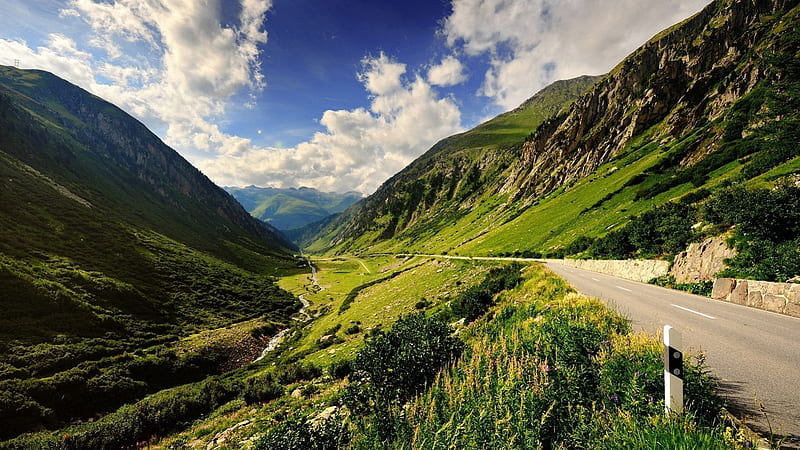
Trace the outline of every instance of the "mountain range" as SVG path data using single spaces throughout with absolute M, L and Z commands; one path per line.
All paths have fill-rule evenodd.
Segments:
M 743 262 L 770 259 L 752 247 L 766 248 L 787 278 L 796 275 L 800 171 L 800 9 L 797 0 L 716 0 L 696 15 L 656 35 L 607 74 L 554 82 L 513 110 L 438 143 L 370 195 L 322 193 L 312 189 L 219 188 L 140 123 L 115 106 L 51 74 L 0 66 L 0 404 L 1 448 L 118 448 L 164 435 L 206 416 L 192 438 L 199 441 L 248 432 L 240 441 L 270 449 L 267 440 L 343 431 L 307 426 L 305 407 L 337 412 L 343 403 L 365 407 L 351 410 L 351 421 L 370 425 L 336 435 L 343 439 L 366 429 L 381 435 L 381 414 L 367 415 L 375 392 L 357 390 L 363 379 L 344 389 L 339 381 L 322 380 L 316 363 L 327 362 L 331 380 L 352 369 L 345 358 L 367 342 L 394 341 L 382 328 L 405 314 L 410 336 L 437 331 L 442 337 L 420 343 L 455 340 L 447 324 L 464 317 L 458 305 L 481 323 L 458 335 L 469 339 L 513 317 L 516 329 L 493 329 L 497 336 L 520 336 L 519 330 L 542 330 L 540 319 L 552 314 L 553 324 L 568 316 L 539 304 L 514 302 L 482 319 L 499 292 L 517 289 L 518 299 L 559 294 L 577 302 L 564 283 L 544 279 L 536 286 L 521 285 L 520 267 L 492 268 L 478 264 L 410 257 L 404 254 L 562 256 L 595 254 L 668 257 L 696 228 L 709 233 L 731 230 L 746 245 Z M 229 333 L 262 348 L 279 329 L 287 329 L 290 344 L 254 366 L 252 351 L 239 358 Z M 577 420 L 564 388 L 542 402 L 540 427 L 553 414 Z M 595 336 L 596 323 L 589 321 L 567 332 L 554 328 L 527 342 L 537 350 L 545 339 L 576 341 L 574 332 Z M 533 364 L 544 389 L 562 373 L 555 351 Z M 324 257 L 318 269 L 333 280 L 324 288 L 293 253 L 300 249 Z M 676 230 L 683 239 L 646 250 L 629 246 L 629 236 L 651 243 Z M 294 317 L 302 302 L 275 283 L 281 276 L 290 290 L 316 302 Z M 600 359 L 581 348 L 572 353 L 595 365 Z M 429 329 L 427 319 L 438 314 L 449 321 Z M 613 405 L 598 397 L 580 406 Z M 410 411 L 392 402 L 397 420 Z M 714 217 L 715 222 L 692 224 L 697 216 Z M 434 434 L 449 432 L 446 425 L 434 427 Z M 363 372 L 370 362 L 355 356 Z M 60 430 L 19 437 L 41 429 Z M 305 434 L 282 433 L 294 426 Z M 66 424 L 89 421 L 63 431 Z M 657 227 L 629 228 L 646 222 Z
M 362 198 L 363 194 L 356 192 L 337 193 L 331 192 L 322 192 L 312 188 L 305 187 L 284 189 L 267 187 L 247 186 L 249 187 L 225 187 L 226 191 L 232 195 L 250 214 L 280 230 L 286 231 L 300 228 L 344 211 L 348 207 Z

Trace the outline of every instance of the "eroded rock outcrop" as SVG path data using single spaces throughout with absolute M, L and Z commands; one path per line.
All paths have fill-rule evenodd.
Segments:
M 726 268 L 725 260 L 736 256 L 736 251 L 728 246 L 724 235 L 710 238 L 700 243 L 691 243 L 686 251 L 682 252 L 676 256 L 670 272 L 677 283 L 693 283 L 712 280 L 717 273 Z

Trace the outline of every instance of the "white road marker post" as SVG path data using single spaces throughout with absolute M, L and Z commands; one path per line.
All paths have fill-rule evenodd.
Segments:
M 684 373 L 682 352 L 678 349 L 682 346 L 680 333 L 675 329 L 669 325 L 665 325 L 663 333 L 664 337 L 664 347 L 665 351 L 664 358 L 665 409 L 665 413 L 668 415 L 672 413 L 681 414 L 683 411 L 683 381 Z

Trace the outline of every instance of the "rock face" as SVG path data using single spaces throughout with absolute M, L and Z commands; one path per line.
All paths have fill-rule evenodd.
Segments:
M 762 17 L 789 7 L 797 2 L 781 1 L 726 0 L 714 2 L 692 18 L 654 38 L 628 57 L 589 92 L 575 102 L 567 112 L 554 117 L 542 124 L 522 147 L 520 162 L 511 173 L 502 190 L 523 201 L 548 194 L 561 186 L 567 186 L 588 175 L 601 164 L 624 149 L 631 139 L 660 123 L 657 139 L 661 141 L 676 138 L 705 121 L 712 120 L 726 112 L 734 102 L 752 90 L 765 75 L 758 58 L 748 56 L 753 48 L 770 29 L 758 25 Z M 681 163 L 689 164 L 714 150 L 714 145 L 688 149 Z
M 735 256 L 737 251 L 728 247 L 724 236 L 710 238 L 701 243 L 691 243 L 686 251 L 682 252 L 676 256 L 670 273 L 675 279 L 677 283 L 693 283 L 711 280 L 715 275 L 726 267 L 724 261 Z

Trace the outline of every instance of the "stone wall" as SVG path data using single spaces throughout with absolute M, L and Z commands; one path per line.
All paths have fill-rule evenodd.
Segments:
M 622 278 L 646 283 L 651 279 L 668 274 L 669 265 L 669 261 L 651 260 L 583 260 L 566 259 L 552 261 L 568 266 L 610 275 Z
M 725 278 L 719 278 L 713 283 L 712 298 L 738 304 L 762 309 L 797 317 L 800 317 L 800 284 L 792 283 L 783 283 Z

